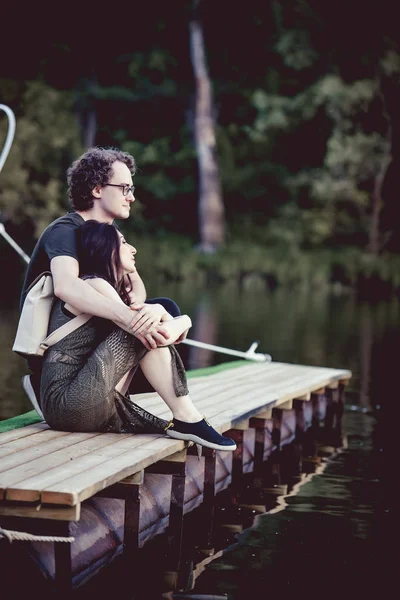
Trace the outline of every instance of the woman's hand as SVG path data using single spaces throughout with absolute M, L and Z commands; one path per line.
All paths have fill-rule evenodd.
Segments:
M 169 314 L 161 304 L 155 304 L 135 303 L 130 305 L 130 307 L 133 311 L 137 311 L 137 313 L 132 320 L 130 327 L 131 331 L 135 336 L 144 334 L 149 332 L 151 328 L 157 325 L 162 321 L 166 320 L 166 316 Z
M 139 339 L 148 350 L 156 349 L 157 347 L 167 345 L 170 335 L 163 326 L 159 325 L 157 326 L 153 326 L 147 333 L 135 335 L 136 338 Z

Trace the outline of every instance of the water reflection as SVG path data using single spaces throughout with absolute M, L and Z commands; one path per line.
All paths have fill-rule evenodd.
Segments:
M 209 564 L 190 593 L 194 594 L 218 594 L 228 592 L 230 600 L 267 597 L 265 593 L 282 598 L 291 598 L 301 594 L 302 586 L 307 584 L 307 598 L 342 597 L 344 583 L 348 597 L 354 594 L 370 598 L 374 592 L 379 593 L 385 571 L 384 538 L 386 516 L 384 490 L 379 477 L 381 473 L 374 458 L 375 449 L 371 441 L 375 420 L 369 415 L 347 413 L 343 427 L 348 433 L 348 447 L 330 459 L 325 470 L 302 486 L 296 495 L 287 497 L 285 510 L 256 517 L 254 524 L 238 535 L 235 541 L 220 558 Z
M 192 319 L 193 326 L 188 337 L 194 340 L 210 344 L 214 344 L 218 336 L 217 326 L 218 322 L 217 308 L 209 294 L 205 294 L 198 299 Z M 188 369 L 195 369 L 209 366 L 213 364 L 213 351 L 203 348 L 198 348 L 191 346 L 189 352 L 187 363 Z
M 396 299 L 373 304 L 359 301 L 352 295 L 335 295 L 325 290 L 315 291 L 294 290 L 279 288 L 272 292 L 240 290 L 235 286 L 225 286 L 213 288 L 200 288 L 186 284 L 158 284 L 155 280 L 148 288 L 148 297 L 164 295 L 174 298 L 179 304 L 183 312 L 191 315 L 193 324 L 189 337 L 200 341 L 245 351 L 255 340 L 261 341 L 257 351 L 271 354 L 275 361 L 349 369 L 354 373 L 347 396 L 351 403 L 367 408 L 371 406 L 371 387 L 379 385 L 380 371 L 385 368 L 385 359 L 389 358 L 390 346 L 398 347 L 400 340 L 400 302 Z M 25 362 L 11 351 L 17 320 L 17 309 L 6 308 L 1 311 L 0 332 L 2 343 L 0 353 L 0 420 L 29 410 L 30 406 L 20 388 L 20 378 L 26 371 Z M 182 345 L 181 350 L 187 368 L 197 368 L 232 360 L 229 356 Z

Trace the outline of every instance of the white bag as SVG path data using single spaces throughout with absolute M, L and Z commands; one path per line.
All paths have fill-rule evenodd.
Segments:
M 51 272 L 44 272 L 35 279 L 29 287 L 25 298 L 18 325 L 17 331 L 12 350 L 25 357 L 32 356 L 43 356 L 48 347 L 58 342 L 64 337 L 88 321 L 92 315 L 82 314 L 76 317 L 56 330 L 51 335 L 47 336 L 50 315 L 54 299 L 54 292 Z

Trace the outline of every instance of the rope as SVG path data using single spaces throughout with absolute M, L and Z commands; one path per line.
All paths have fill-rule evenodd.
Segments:
M 4 537 L 10 544 L 13 540 L 22 541 L 26 541 L 49 542 L 61 542 L 72 543 L 76 538 L 72 537 L 43 536 L 30 534 L 29 533 L 9 530 L 4 529 L 0 527 L 0 538 Z

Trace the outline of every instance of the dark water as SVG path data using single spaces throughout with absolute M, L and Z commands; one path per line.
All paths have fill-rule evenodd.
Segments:
M 391 485 L 396 436 L 395 406 L 398 394 L 397 372 L 400 337 L 400 305 L 397 299 L 378 303 L 359 302 L 354 296 L 280 289 L 268 294 L 255 290 L 239 291 L 235 288 L 197 289 L 187 285 L 163 286 L 160 290 L 155 283 L 148 291 L 148 296 L 165 295 L 173 297 L 192 318 L 191 338 L 245 351 L 253 341 L 259 340 L 259 351 L 269 353 L 277 361 L 350 369 L 353 375 L 347 394 L 343 430 L 344 448 L 326 460 L 325 469 L 303 485 L 295 496 L 287 497 L 284 510 L 260 516 L 246 524 L 245 530 L 227 541 L 224 554 L 209 564 L 195 582 L 191 594 L 227 595 L 230 600 L 304 596 L 308 598 L 347 597 L 358 594 L 366 598 L 384 594 L 387 584 L 387 538 L 394 525 Z M 26 372 L 24 362 L 9 350 L 15 330 L 16 314 L 9 310 L 2 312 L 0 327 L 2 341 L 0 361 L 0 418 L 6 418 L 30 409 L 19 387 L 19 377 Z M 231 360 L 229 356 L 181 346 L 187 368 L 194 368 Z M 114 585 L 115 572 L 112 568 L 102 578 L 102 587 L 109 597 Z M 173 596 L 153 595 L 150 589 L 138 595 L 125 590 L 124 596 L 140 600 Z M 88 588 L 87 598 L 97 586 Z
M 379 597 L 388 590 L 388 566 L 389 552 L 387 548 L 390 527 L 394 522 L 389 498 L 386 494 L 381 453 L 373 442 L 375 425 L 373 417 L 354 413 L 345 415 L 344 424 L 348 447 L 329 459 L 324 473 L 316 475 L 294 496 L 285 498 L 286 508 L 278 512 L 257 517 L 253 525 L 237 536 L 236 542 L 229 547 L 222 557 L 210 563 L 190 593 L 224 595 L 231 599 L 242 600 L 272 597 L 341 598 L 357 597 L 370 598 Z

